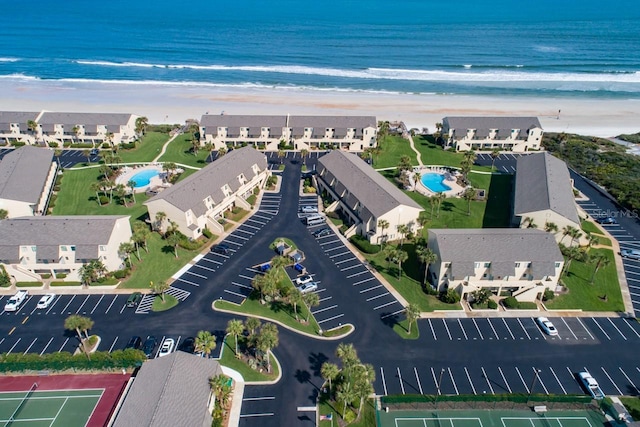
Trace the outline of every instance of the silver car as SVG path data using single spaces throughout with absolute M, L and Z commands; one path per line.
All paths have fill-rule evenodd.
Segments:
M 636 260 L 640 260 L 640 250 L 632 249 L 623 249 L 620 251 L 620 255 L 624 258 L 626 258 Z
M 312 292 L 317 290 L 319 288 L 318 287 L 317 283 L 313 282 L 309 282 L 297 287 L 298 290 L 303 294 Z

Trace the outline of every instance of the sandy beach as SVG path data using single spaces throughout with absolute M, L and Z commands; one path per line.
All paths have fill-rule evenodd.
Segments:
M 444 116 L 465 115 L 525 115 L 538 116 L 545 131 L 575 133 L 605 137 L 610 137 L 624 133 L 640 132 L 640 100 L 616 100 L 526 97 L 495 97 L 448 95 L 401 94 L 360 92 L 201 86 L 142 83 L 138 84 L 74 81 L 14 80 L 8 79 L 0 82 L 0 109 L 6 111 L 36 111 L 43 110 L 81 112 L 125 112 L 147 116 L 151 123 L 182 123 L 189 118 L 199 119 L 203 113 L 224 114 L 374 115 L 380 120 L 402 120 L 410 127 L 435 129 L 435 123 L 440 122 Z

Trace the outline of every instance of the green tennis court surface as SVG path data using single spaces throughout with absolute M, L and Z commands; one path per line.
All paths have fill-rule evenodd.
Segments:
M 605 422 L 605 418 L 600 414 L 594 411 L 549 411 L 543 414 L 536 414 L 531 411 L 516 411 L 486 410 L 481 411 L 404 411 L 378 412 L 379 422 L 377 427 L 601 427 Z
M 102 389 L 89 389 L 85 390 L 72 390 L 42 391 L 32 390 L 21 392 L 0 392 L 0 427 L 16 426 L 25 427 L 84 427 L 89 419 L 103 392 Z

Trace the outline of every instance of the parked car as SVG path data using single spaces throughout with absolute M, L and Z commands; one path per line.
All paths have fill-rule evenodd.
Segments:
M 212 252 L 224 255 L 229 255 L 230 251 L 230 247 L 225 244 L 217 244 L 219 245 L 214 245 L 211 249 Z
M 8 312 L 17 311 L 22 304 L 27 299 L 28 295 L 28 291 L 24 290 L 20 290 L 13 296 L 9 299 L 5 305 L 4 310 Z
M 48 308 L 55 298 L 55 294 L 49 293 L 44 295 L 40 298 L 40 299 L 37 304 L 37 308 L 40 309 L 44 309 Z
M 600 217 L 596 218 L 596 222 L 597 222 L 600 224 L 617 224 L 617 222 L 615 218 L 607 216 L 608 217 Z
M 590 373 L 583 371 L 584 372 L 579 372 L 578 376 L 587 392 L 595 399 L 604 399 L 605 395 L 599 386 L 596 380 L 592 377 Z
M 160 353 L 159 351 L 158 357 L 163 357 L 173 352 L 175 345 L 175 340 L 171 338 L 165 338 L 161 346 Z
M 303 213 L 318 213 L 318 208 L 315 206 L 305 205 L 307 206 L 302 206 L 300 210 Z
M 297 264 L 297 262 L 294 266 L 295 271 L 301 274 L 306 274 L 306 268 L 301 264 Z
M 193 337 L 189 337 L 182 341 L 180 345 L 180 350 L 189 353 L 194 353 L 195 351 L 195 338 Z
M 309 282 L 297 287 L 298 290 L 303 294 L 315 291 L 318 289 L 318 285 L 314 282 Z
M 126 304 L 127 307 L 134 307 L 138 305 L 142 298 L 142 294 L 139 292 L 133 292 L 128 298 Z
M 322 228 L 313 232 L 313 236 L 316 238 L 318 238 L 331 234 L 331 230 L 328 228 Z
M 313 281 L 313 279 L 311 275 L 305 274 L 307 275 L 304 275 L 295 279 L 296 286 L 297 285 L 302 285 Z
M 132 336 L 125 347 L 125 349 L 133 348 L 134 349 L 140 349 L 142 346 L 142 341 L 141 337 L 137 336 Z
M 146 340 L 144 342 L 142 348 L 142 350 L 148 358 L 152 358 L 151 357 L 156 347 L 158 342 L 155 336 L 148 336 Z
M 271 268 L 270 264 L 269 263 L 265 263 L 267 264 L 260 265 L 259 270 L 262 272 L 266 272 L 270 270 Z
M 640 250 L 634 249 L 621 249 L 620 254 L 623 258 L 627 258 L 635 260 L 640 260 Z
M 543 317 L 537 317 L 536 321 L 542 330 L 548 335 L 553 336 L 557 336 L 558 332 L 552 322 L 547 319 L 549 318 Z
M 95 148 L 94 148 L 90 150 L 90 154 L 91 156 L 95 156 L 99 155 L 100 151 L 99 149 Z

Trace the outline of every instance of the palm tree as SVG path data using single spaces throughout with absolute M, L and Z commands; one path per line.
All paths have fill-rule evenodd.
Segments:
M 8 218 L 9 212 L 5 209 L 0 209 L 0 220 Z
M 145 132 L 148 126 L 148 118 L 144 116 L 140 116 L 142 117 L 138 117 L 135 121 L 135 132 L 140 136 L 144 135 Z
M 208 331 L 202 330 L 197 333 L 195 340 L 195 351 L 203 353 L 208 359 L 211 353 L 216 347 L 216 341 L 215 337 Z
M 266 323 L 261 327 L 259 335 L 257 341 L 257 348 L 265 354 L 267 359 L 267 368 L 268 372 L 271 372 L 271 367 L 270 358 L 269 354 L 271 350 L 277 346 L 279 342 L 279 335 L 278 330 L 276 325 L 272 323 Z
M 399 272 L 398 280 L 400 280 L 402 275 L 402 263 L 408 259 L 408 255 L 406 251 L 400 250 L 396 250 L 394 256 L 394 261 L 398 263 L 398 274 Z
M 87 317 L 74 314 L 66 318 L 64 324 L 65 329 L 70 330 L 74 330 L 77 334 L 80 341 L 80 346 L 90 360 L 89 350 L 87 346 L 85 345 L 85 341 L 89 339 L 88 330 L 93 329 L 94 323 L 91 319 Z
M 437 211 L 436 216 L 439 217 L 440 208 L 442 203 L 446 198 L 446 195 L 442 192 L 437 192 L 434 197 L 437 203 Z
M 425 284 L 428 276 L 428 269 L 431 264 L 436 262 L 438 258 L 437 254 L 434 253 L 431 249 L 424 246 L 419 246 L 417 250 L 418 259 L 423 263 L 425 267 L 424 272 L 424 278 L 423 285 Z
M 88 163 L 91 163 L 91 151 L 87 149 L 81 151 L 86 158 Z
M 499 157 L 500 153 L 500 152 L 499 148 L 495 148 L 491 151 L 490 155 L 492 162 L 491 169 L 493 170 L 494 168 L 495 160 Z
M 569 247 L 565 254 L 564 254 L 567 259 L 564 266 L 564 271 L 560 273 L 562 277 L 562 274 L 568 275 L 568 272 L 572 261 L 576 259 L 579 259 L 582 255 L 582 253 L 578 248 L 574 247 Z
M 116 194 L 118 198 L 122 203 L 122 204 L 126 206 L 126 197 L 125 199 L 126 193 L 126 188 L 124 184 L 116 184 L 114 187 Z
M 133 203 L 136 203 L 135 194 L 135 192 L 136 182 L 132 180 L 129 180 L 126 185 L 130 190 L 131 196 L 132 194 Z
M 599 243 L 599 238 L 596 236 L 588 232 L 587 233 L 586 235 L 587 239 L 587 248 L 589 249 L 594 245 L 595 245 Z
M 423 212 L 421 212 L 418 217 L 417 219 L 417 223 L 421 228 L 425 228 L 428 223 L 429 223 L 430 219 L 425 216 L 427 215 L 423 215 Z
M 218 151 L 218 158 L 222 157 L 223 156 L 227 153 L 227 148 L 223 146 L 224 147 L 219 148 Z
M 390 225 L 388 221 L 383 219 L 379 219 L 377 223 L 377 227 L 381 229 L 381 246 L 384 246 L 385 239 L 384 236 L 384 232 L 389 226 Z
M 400 242 L 400 248 L 404 247 L 403 246 L 404 239 L 406 235 L 406 234 L 410 232 L 410 228 L 408 224 L 399 224 L 396 226 L 398 233 L 399 233 L 401 237 Z
M 571 238 L 571 245 L 573 245 L 574 241 L 579 241 L 579 240 L 583 233 L 578 229 L 574 227 L 571 226 L 570 236 Z
M 286 155 L 285 151 L 281 149 L 280 148 L 277 152 L 277 156 L 280 160 L 281 165 L 283 162 L 283 160 L 282 160 Z
M 601 267 L 605 267 L 609 265 L 611 263 L 611 259 L 609 258 L 604 254 L 600 252 L 596 254 L 592 257 L 589 258 L 592 263 L 595 262 L 595 266 L 590 282 L 592 284 L 594 283 L 595 277 L 598 271 Z
M 155 294 L 160 296 L 163 303 L 165 302 L 165 295 L 166 291 L 170 288 L 170 286 L 166 281 L 162 280 L 161 281 L 157 281 L 155 282 L 151 281 L 150 283 L 150 287 Z
M 387 262 L 387 266 L 386 267 L 388 271 L 390 264 L 391 261 L 395 259 L 395 253 L 397 249 L 393 246 L 392 245 L 385 247 L 382 252 L 383 252 L 384 258 Z
M 167 217 L 166 213 L 160 211 L 156 213 L 155 217 L 155 221 L 154 223 L 156 231 L 161 231 L 163 228 L 163 223 L 164 221 Z
M 368 365 L 358 365 L 363 369 L 357 370 L 357 375 L 353 384 L 353 391 L 360 401 L 358 409 L 358 413 L 356 419 L 357 420 L 359 419 L 362 412 L 362 408 L 366 398 L 374 392 L 373 383 L 375 380 L 375 372 L 372 365 L 366 364 Z
M 561 244 L 563 240 L 566 236 L 571 234 L 573 227 L 568 225 L 562 228 L 562 237 L 560 241 Z
M 411 171 L 412 169 L 411 158 L 407 155 L 402 155 L 400 159 L 399 163 L 397 167 L 398 171 L 398 175 L 400 175 L 405 171 Z
M 416 189 L 417 184 L 421 179 L 421 173 L 417 171 L 413 173 L 414 187 L 414 192 Z
M 471 150 L 464 152 L 464 160 L 468 162 L 471 166 L 474 163 L 477 157 L 476 153 L 472 150 Z
M 318 306 L 320 303 L 320 299 L 318 294 L 314 292 L 310 292 L 303 295 L 303 300 L 307 307 L 308 308 L 306 321 L 308 324 L 311 311 L 312 307 Z
M 558 225 L 552 222 L 545 222 L 545 224 L 544 228 L 546 232 L 555 233 L 558 231 Z
M 476 195 L 476 190 L 472 187 L 468 187 L 464 190 L 463 194 L 463 198 L 467 201 L 468 205 L 468 211 L 467 213 L 469 217 L 471 214 L 470 208 L 471 202 L 475 199 Z
M 166 238 L 169 245 L 173 247 L 174 251 L 175 257 L 178 258 L 177 246 L 179 245 L 182 239 L 178 233 L 172 233 Z
M 328 380 L 329 384 L 329 395 L 331 395 L 332 384 L 332 380 L 334 380 L 339 374 L 339 369 L 337 365 L 333 363 L 328 362 L 324 362 L 321 367 L 321 376 L 326 380 Z
M 114 136 L 113 132 L 107 132 L 104 139 L 106 143 L 110 144 L 112 147 L 113 150 L 115 147 L 113 143 L 113 140 Z
M 309 151 L 306 149 L 302 149 L 300 152 L 301 158 L 302 156 L 303 164 L 304 165 L 306 166 L 306 158 L 309 154 Z
M 136 221 L 133 225 L 133 234 L 132 238 L 138 247 L 143 244 L 146 252 L 148 253 L 147 239 L 149 238 L 150 234 L 149 228 L 144 222 L 140 221 Z
M 261 321 L 257 318 L 253 317 L 249 317 L 245 322 L 245 326 L 249 334 L 249 336 L 255 335 L 257 330 L 261 325 Z
M 336 355 L 341 361 L 346 371 L 349 376 L 352 368 L 354 366 L 359 362 L 356 349 L 352 343 L 348 343 L 341 342 L 336 349 Z
M 127 259 L 130 266 L 132 265 L 130 256 L 133 251 L 135 250 L 134 245 L 129 242 L 123 242 L 119 245 L 119 249 L 118 252 L 124 255 Z
M 215 396 L 217 401 L 220 402 L 220 407 L 225 408 L 228 406 L 228 401 L 231 390 L 229 382 L 229 378 L 222 374 L 209 378 L 209 384 L 213 393 Z
M 204 144 L 204 149 L 209 152 L 209 162 L 212 162 L 212 154 L 214 150 L 215 152 L 215 145 L 213 144 L 214 143 L 208 142 Z
M 344 418 L 346 415 L 347 404 L 353 402 L 357 397 L 354 391 L 350 388 L 350 384 L 346 383 L 345 387 L 339 390 L 336 395 L 337 400 L 344 402 L 343 414 L 342 417 Z
M 38 124 L 36 121 L 32 120 L 28 120 L 27 123 L 27 128 L 33 133 L 31 134 L 35 134 L 38 128 Z
M 285 266 L 290 262 L 288 258 L 287 257 L 278 255 L 272 258 L 271 257 L 270 263 L 273 269 L 278 269 Z
M 408 334 L 411 334 L 411 329 L 412 323 L 416 322 L 417 320 L 420 316 L 421 311 L 419 307 L 415 304 L 411 303 L 405 308 L 405 312 L 406 318 L 408 322 Z
M 226 332 L 234 337 L 235 341 L 235 353 L 238 354 L 238 336 L 243 334 L 245 328 L 242 321 L 238 319 L 230 319 L 227 324 Z
M 100 195 L 99 193 L 101 189 L 101 185 L 97 182 L 94 182 L 90 184 L 90 189 L 91 191 L 96 193 L 96 200 L 99 205 L 100 205 Z
M 289 293 L 288 297 L 289 303 L 293 306 L 293 310 L 295 314 L 296 320 L 298 320 L 298 313 L 297 306 L 302 303 L 303 303 L 303 294 L 296 288 Z

